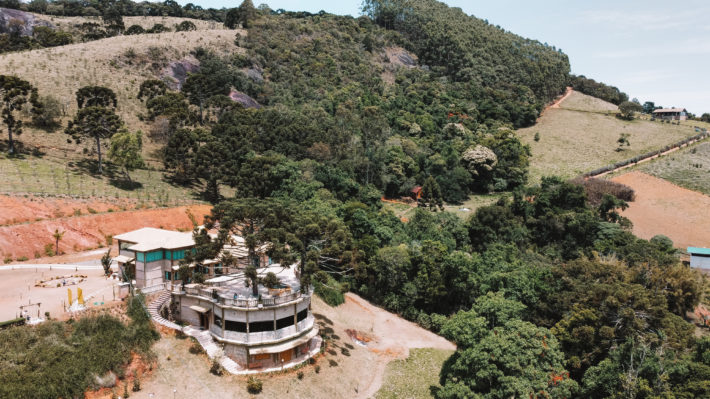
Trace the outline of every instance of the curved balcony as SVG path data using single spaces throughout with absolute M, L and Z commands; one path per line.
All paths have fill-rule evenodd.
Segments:
M 219 341 L 227 341 L 231 343 L 245 345 L 259 345 L 276 343 L 287 340 L 302 334 L 305 331 L 312 329 L 314 325 L 315 319 L 311 313 L 308 317 L 294 325 L 274 331 L 267 331 L 251 333 L 247 333 L 225 330 L 222 338 L 222 328 L 216 325 L 210 326 L 210 331 L 215 338 Z

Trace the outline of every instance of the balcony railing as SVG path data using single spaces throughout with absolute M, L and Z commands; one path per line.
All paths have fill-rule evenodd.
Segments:
M 290 338 L 290 337 L 298 335 L 302 332 L 313 327 L 315 318 L 310 316 L 303 320 L 296 325 L 292 325 L 275 331 L 267 331 L 252 333 L 237 332 L 226 330 L 224 333 L 224 338 L 231 341 L 242 344 L 266 344 Z M 218 337 L 221 337 L 222 332 L 221 327 L 213 325 L 210 329 L 211 332 Z
M 235 298 L 231 296 L 222 294 L 210 288 L 196 287 L 191 287 L 185 286 L 184 289 L 180 283 L 175 284 L 165 283 L 165 289 L 174 293 L 179 294 L 185 293 L 189 295 L 198 296 L 225 306 L 241 308 L 252 308 L 277 306 L 286 303 L 299 299 L 303 294 L 299 291 L 272 297 L 250 298 Z

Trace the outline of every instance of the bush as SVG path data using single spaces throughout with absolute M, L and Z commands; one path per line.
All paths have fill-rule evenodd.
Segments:
M 344 296 L 342 291 L 339 286 L 338 282 L 333 279 L 330 276 L 326 284 L 319 281 L 314 281 L 314 293 L 324 300 L 328 305 L 333 306 L 338 306 L 344 302 Z
M 141 390 L 141 387 L 139 377 L 138 379 L 137 375 L 133 382 L 132 390 L 133 392 L 137 392 Z
M 303 371 L 298 371 L 297 376 L 298 379 L 301 380 L 303 379 L 304 375 Z
M 263 388 L 263 385 L 261 380 L 252 376 L 251 375 L 248 379 L 247 384 L 247 391 L 252 394 L 257 394 L 261 392 Z
M 222 376 L 223 374 L 223 369 L 219 362 L 215 360 L 213 360 L 210 370 L 210 374 L 211 373 L 217 376 Z
M 175 25 L 175 31 L 178 32 L 189 31 L 193 31 L 197 29 L 196 25 L 193 22 L 189 21 L 183 21 L 179 24 Z
M 52 130 L 58 128 L 60 124 L 59 119 L 62 115 L 62 107 L 60 101 L 54 97 L 49 95 L 47 96 L 43 96 L 39 98 L 39 107 L 33 108 L 32 119 L 33 125 L 45 130 Z
M 132 25 L 123 33 L 126 35 L 132 35 L 143 34 L 147 31 L 144 28 L 138 25 Z
M 316 373 L 319 373 L 321 368 L 320 365 L 316 365 L 314 369 Z
M 633 189 L 626 185 L 609 180 L 594 178 L 577 178 L 571 181 L 572 183 L 582 185 L 587 195 L 588 200 L 591 205 L 596 207 L 600 204 L 602 199 L 605 194 L 609 194 L 619 199 L 629 202 L 635 201 L 635 193 Z
M 44 251 L 46 256 L 50 256 L 50 257 L 55 255 L 54 249 L 54 245 L 51 243 L 49 243 L 44 246 Z
M 189 352 L 193 354 L 200 354 L 204 353 L 204 350 L 198 341 L 194 340 L 194 338 L 193 337 L 193 342 L 189 349 Z

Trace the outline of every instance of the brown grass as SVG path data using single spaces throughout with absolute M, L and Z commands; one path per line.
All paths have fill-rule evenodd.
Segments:
M 600 112 L 604 113 L 609 112 L 617 112 L 618 108 L 616 105 L 597 98 L 576 91 L 572 91 L 572 93 L 558 106 L 563 109 L 587 111 L 588 112 Z
M 617 198 L 629 202 L 635 201 L 635 192 L 631 187 L 614 181 L 596 178 L 590 178 L 586 179 L 582 178 L 575 178 L 572 182 L 583 186 L 587 195 L 588 200 L 592 206 L 597 206 L 600 204 L 603 197 L 606 194 L 612 195 Z
M 672 125 L 642 120 L 624 121 L 615 117 L 613 112 L 598 112 L 605 107 L 610 108 L 614 106 L 592 97 L 575 92 L 557 108 L 547 110 L 535 126 L 518 130 L 518 135 L 524 143 L 529 144 L 532 150 L 531 167 L 531 181 L 535 182 L 545 175 L 556 175 L 566 178 L 571 178 L 594 169 L 648 152 L 696 134 L 691 124 Z M 622 133 L 628 133 L 631 146 L 625 147 L 624 151 L 617 151 L 617 140 Z M 585 110 L 572 110 L 567 107 L 586 107 Z M 540 141 L 534 141 L 535 133 L 539 133 Z

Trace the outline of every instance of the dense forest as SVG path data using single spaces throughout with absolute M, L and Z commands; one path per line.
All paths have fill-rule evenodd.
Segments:
M 173 183 L 204 188 L 204 198 L 216 204 L 205 225 L 221 229 L 217 242 L 196 231 L 198 250 L 190 260 L 199 261 L 219 255 L 220 243 L 235 226 L 248 226 L 246 242 L 251 249 L 270 242 L 269 256 L 277 262 L 299 262 L 302 278 L 332 305 L 342 300 L 342 292 L 351 290 L 455 342 L 458 349 L 441 370 L 437 398 L 693 398 L 710 396 L 710 338 L 696 338 L 695 327 L 684 318 L 701 300 L 705 284 L 697 273 L 682 265 L 670 239 L 661 235 L 645 241 L 630 233 L 631 223 L 618 213 L 628 205 L 617 190 L 593 193 L 576 183 L 546 176 L 538 185 L 528 186 L 529 148 L 520 142 L 512 129 L 533 124 L 543 106 L 570 86 L 619 104 L 629 98 L 619 90 L 583 77 L 570 76 L 567 56 L 555 48 L 513 34 L 433 0 L 367 0 L 364 5 L 365 15 L 357 18 L 324 14 L 274 12 L 246 1 L 240 7 L 225 11 L 225 26 L 248 28 L 248 35 L 236 35 L 234 42 L 246 51 L 223 57 L 199 47 L 193 54 L 200 62 L 200 71 L 189 75 L 180 90 L 172 90 L 161 80 L 146 80 L 135 91 L 145 106 L 144 120 L 155 125 L 150 137 L 164 145 L 160 155 Z M 126 129 L 114 115 L 115 95 L 91 86 L 76 94 L 81 109 L 66 132 L 76 137 L 93 117 L 110 122 L 114 133 L 128 142 Z M 450 212 L 439 212 L 442 202 L 460 203 L 475 193 L 503 192 L 497 203 L 479 208 L 465 221 Z M 423 199 L 411 220 L 403 221 L 381 203 L 381 198 L 406 196 L 414 186 L 423 186 Z M 236 195 L 225 199 L 223 187 L 232 187 Z M 402 57 L 419 60 L 411 63 L 392 61 Z

